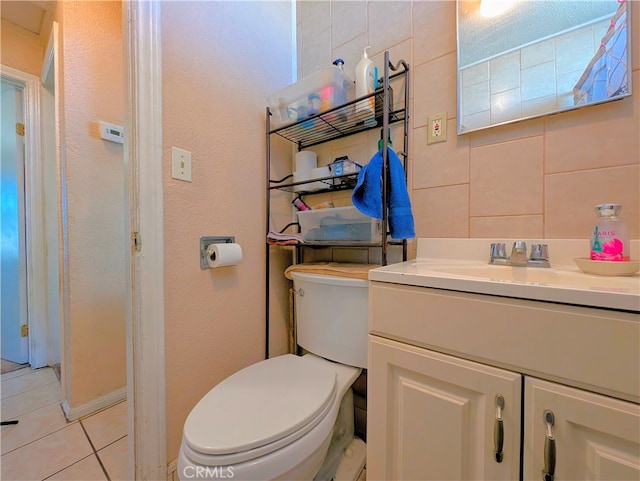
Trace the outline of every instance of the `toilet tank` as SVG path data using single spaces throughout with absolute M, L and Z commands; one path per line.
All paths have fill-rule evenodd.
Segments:
M 295 303 L 297 344 L 308 351 L 327 359 L 356 367 L 367 368 L 368 310 L 368 281 L 364 280 L 294 271 L 291 274 L 296 292 Z

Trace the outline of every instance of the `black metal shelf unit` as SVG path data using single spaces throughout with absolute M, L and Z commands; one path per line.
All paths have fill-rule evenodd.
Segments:
M 272 112 L 266 107 L 266 235 L 269 231 L 271 191 L 276 190 L 294 192 L 298 195 L 309 195 L 354 188 L 359 174 L 347 174 L 322 178 L 299 182 L 291 182 L 292 174 L 282 179 L 274 180 L 270 178 L 271 166 L 271 136 L 276 135 L 296 144 L 298 151 L 326 142 L 374 129 L 382 129 L 382 132 L 389 132 L 390 125 L 402 122 L 404 130 L 402 150 L 397 152 L 405 168 L 405 180 L 406 182 L 409 126 L 409 93 L 410 79 L 409 65 L 403 60 L 398 61 L 395 65 L 390 62 L 389 52 L 385 52 L 382 86 L 373 93 L 354 100 L 326 111 L 289 124 L 274 128 L 270 127 Z M 379 247 L 381 251 L 382 266 L 387 264 L 387 246 L 392 245 L 402 246 L 403 260 L 407 258 L 407 241 L 394 241 L 389 238 L 387 228 L 383 228 L 380 242 L 355 242 L 343 241 L 321 242 L 306 242 L 295 246 L 299 259 L 303 248 L 338 247 Z M 385 134 L 383 138 L 382 205 L 388 207 L 388 138 Z M 266 243 L 266 358 L 269 354 L 269 290 L 270 244 Z M 400 108 L 394 109 L 390 101 L 391 81 L 404 79 L 404 93 L 402 101 L 398 102 Z M 375 123 L 369 114 L 356 111 L 356 103 L 375 96 L 375 106 L 382 105 L 382 109 L 376 108 Z M 327 185 L 321 189 L 305 189 L 302 185 L 319 182 Z M 382 226 L 388 226 L 388 215 L 387 208 L 383 208 Z

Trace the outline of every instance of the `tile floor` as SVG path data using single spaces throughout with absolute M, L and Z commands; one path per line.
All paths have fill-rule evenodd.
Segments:
M 0 390 L 1 401 L 0 410 L 2 421 L 19 420 L 18 425 L 2 426 L 1 440 L 0 477 L 3 481 L 40 480 L 89 481 L 98 480 L 123 481 L 128 480 L 127 421 L 126 402 L 122 402 L 74 422 L 67 422 L 60 405 L 61 397 L 59 382 L 52 368 L 33 370 L 29 367 L 1 375 Z

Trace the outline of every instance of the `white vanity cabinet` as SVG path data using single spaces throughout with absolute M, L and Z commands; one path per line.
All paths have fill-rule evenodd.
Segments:
M 368 385 L 368 446 L 367 479 L 406 480 L 513 480 L 519 477 L 520 455 L 520 432 L 521 376 L 515 373 L 381 338 L 371 338 L 369 355 L 369 373 L 373 373 Z M 498 408 L 498 395 L 503 400 Z
M 550 382 L 526 377 L 525 383 L 524 422 L 524 450 L 523 463 L 525 480 L 540 480 L 545 461 L 545 445 L 549 445 L 546 434 L 547 429 L 545 413 L 553 413 L 554 425 L 551 429 L 554 439 L 556 459 L 554 480 L 640 481 L 640 407 L 635 404 Z
M 546 480 L 640 480 L 640 322 L 636 313 L 581 307 L 380 282 L 370 282 L 370 314 L 367 478 L 371 480 L 542 480 L 544 468 L 555 473 Z M 501 463 L 495 462 L 496 397 L 499 393 L 503 398 L 503 457 Z M 553 427 L 548 425 L 552 413 Z

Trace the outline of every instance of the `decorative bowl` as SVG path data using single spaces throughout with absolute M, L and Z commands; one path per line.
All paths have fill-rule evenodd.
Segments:
M 640 260 L 618 261 L 602 261 L 592 260 L 589 258 L 575 258 L 574 261 L 579 268 L 585 273 L 606 276 L 629 276 L 633 275 L 640 270 Z

